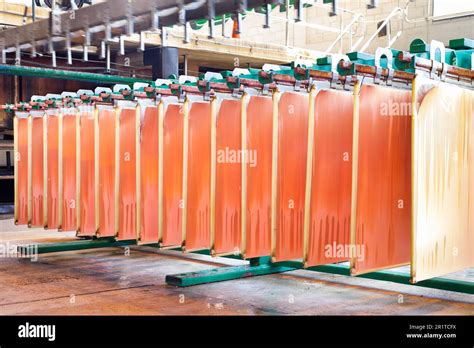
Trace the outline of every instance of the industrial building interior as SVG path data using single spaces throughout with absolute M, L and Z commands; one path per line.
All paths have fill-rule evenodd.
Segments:
M 474 2 L 470 0 L 64 0 L 0 0 L 0 316 L 422 316 L 474 316 L 474 52 Z

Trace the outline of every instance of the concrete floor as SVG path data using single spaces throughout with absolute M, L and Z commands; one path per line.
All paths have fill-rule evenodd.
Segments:
M 242 260 L 216 259 L 200 255 L 183 256 L 180 252 L 160 251 L 146 247 L 132 247 L 128 257 L 122 248 L 113 248 L 68 252 L 40 255 L 36 262 L 12 257 L 0 259 L 0 314 L 7 315 L 87 315 L 285 315 L 455 315 L 474 315 L 474 296 L 365 279 L 360 279 L 300 270 L 281 274 L 263 276 L 184 288 L 171 287 L 165 284 L 165 275 L 200 270 L 227 265 L 245 264 Z M 9 246 L 39 242 L 74 240 L 74 233 L 61 233 L 17 226 L 10 220 L 0 220 L 0 242 Z M 474 281 L 474 268 L 449 276 Z

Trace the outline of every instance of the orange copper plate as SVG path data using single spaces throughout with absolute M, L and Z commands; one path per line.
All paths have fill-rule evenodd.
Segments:
M 424 88 L 433 84 L 428 81 L 424 83 L 417 78 L 415 92 L 419 108 L 415 117 L 414 140 L 414 218 L 414 249 L 412 269 L 412 281 L 419 281 L 430 278 L 440 276 L 474 266 L 474 253 L 471 249 L 474 245 L 474 140 L 472 136 L 474 132 L 474 92 L 442 83 L 427 92 L 423 99 L 419 95 L 424 93 Z
M 32 169 L 31 167 L 32 175 L 32 208 L 31 227 L 44 227 L 44 202 L 43 204 L 44 196 L 44 179 L 43 132 L 43 117 L 33 117 L 32 122 Z
M 158 125 L 159 121 L 158 108 L 155 106 L 148 106 L 145 110 L 143 122 L 141 129 L 141 196 L 142 203 L 141 208 L 142 212 L 140 241 L 143 243 L 158 243 L 158 160 L 159 162 L 158 145 L 159 141 L 158 136 Z
M 17 204 L 18 210 L 17 223 L 21 225 L 26 225 L 28 222 L 28 118 L 17 118 L 18 124 L 18 152 L 15 156 L 18 176 L 17 197 L 18 200 Z
M 111 108 L 106 108 L 99 111 L 99 188 L 99 235 L 103 237 L 115 235 L 115 203 L 115 116 L 115 111 Z
M 358 167 L 355 243 L 352 258 L 352 274 L 358 274 L 396 266 L 410 262 L 411 216 L 411 92 L 373 85 L 363 85 L 360 90 L 359 109 Z
M 288 92 L 281 94 L 279 105 L 278 159 L 277 200 L 277 220 L 276 241 L 274 257 L 276 261 L 299 259 L 303 258 L 304 211 L 308 129 L 309 99 L 307 94 Z
M 223 99 L 217 116 L 216 137 L 216 189 L 215 193 L 216 201 L 215 231 L 214 252 L 218 254 L 223 253 L 236 252 L 240 250 L 241 236 L 241 121 L 241 100 Z
M 80 228 L 79 235 L 96 235 L 95 212 L 95 163 L 94 116 L 92 112 L 85 111 L 80 113 L 80 188 L 81 186 L 80 193 Z
M 247 194 L 246 245 L 245 258 L 264 256 L 271 255 L 271 206 L 272 174 L 272 146 L 273 112 L 273 103 L 272 98 L 260 96 L 252 96 L 249 101 L 247 111 L 247 149 L 249 152 L 249 160 L 247 164 Z
M 62 228 L 63 231 L 71 231 L 76 229 L 76 115 L 66 114 L 63 117 L 62 139 L 63 145 L 63 157 L 62 161 L 63 179 L 63 197 L 60 197 L 63 207 Z
M 58 166 L 59 136 L 58 132 L 59 128 L 59 117 L 54 115 L 49 115 L 47 122 L 47 174 L 48 172 L 47 179 L 47 224 L 49 229 L 57 229 L 59 223 L 58 194 L 59 185 L 58 174 Z
M 353 105 L 353 93 L 331 90 L 322 90 L 315 96 L 315 113 L 312 172 L 309 242 L 306 266 L 312 266 L 350 260 L 349 256 L 342 252 L 350 242 L 351 187 L 352 175 L 352 159 Z
M 182 199 L 183 195 L 182 185 L 183 177 L 183 127 L 184 113 L 181 105 L 171 104 L 167 106 L 164 119 L 163 160 L 163 233 L 161 242 L 163 246 L 181 245 L 182 241 L 182 225 L 183 203 Z
M 123 108 L 120 113 L 120 155 L 119 206 L 119 225 L 118 240 L 132 240 L 137 238 L 136 229 L 136 139 L 136 109 L 132 108 Z
M 211 151 L 211 108 L 209 102 L 192 102 L 189 111 L 188 158 L 188 174 L 186 239 L 185 244 L 187 250 L 206 249 L 210 249 L 210 183 Z

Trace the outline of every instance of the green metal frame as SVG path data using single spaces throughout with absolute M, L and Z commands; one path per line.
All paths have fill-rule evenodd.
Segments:
M 297 261 L 291 261 L 274 263 L 270 262 L 269 258 L 258 258 L 256 259 L 250 259 L 250 264 L 242 266 L 221 267 L 208 270 L 170 275 L 166 275 L 166 284 L 176 286 L 185 287 L 222 281 L 245 278 L 247 277 L 280 273 L 301 269 L 303 269 L 302 263 Z M 442 278 L 434 278 L 418 282 L 414 284 L 410 282 L 410 274 L 393 270 L 382 270 L 356 276 L 362 278 L 385 281 L 414 286 L 435 289 L 444 290 L 468 294 L 474 294 L 474 282 Z M 305 270 L 341 275 L 350 276 L 350 270 L 348 266 L 340 264 L 330 264 L 306 268 Z
M 185 287 L 235 279 L 286 272 L 304 268 L 300 261 L 289 261 L 272 263 L 270 257 L 258 257 L 249 259 L 249 265 L 213 268 L 209 270 L 170 275 L 166 275 L 166 283 L 174 286 Z M 137 245 L 136 240 L 117 241 L 112 238 L 95 238 L 87 240 L 80 240 L 58 243 L 33 244 L 18 246 L 17 250 L 20 255 L 28 256 L 40 254 L 115 247 L 123 247 Z M 410 283 L 410 274 L 392 270 L 384 270 L 360 275 L 356 277 L 392 282 L 421 287 L 444 290 L 468 294 L 474 294 L 474 283 L 466 281 L 443 278 L 434 278 L 422 281 L 415 284 Z M 306 268 L 305 270 L 350 276 L 350 271 L 348 266 L 341 264 L 330 264 Z M 210 256 L 210 250 L 198 250 L 190 253 Z M 241 259 L 241 255 L 229 255 L 224 258 Z M 159 244 L 146 244 L 146 246 L 159 248 Z M 169 250 L 181 251 L 180 247 Z
M 111 247 L 121 247 L 135 245 L 137 244 L 135 240 L 117 241 L 112 238 L 97 238 L 99 239 L 82 240 L 78 240 L 67 242 L 55 243 L 33 244 L 18 246 L 16 251 L 21 255 L 29 255 L 51 253 L 58 252 L 82 250 L 91 249 L 106 248 Z

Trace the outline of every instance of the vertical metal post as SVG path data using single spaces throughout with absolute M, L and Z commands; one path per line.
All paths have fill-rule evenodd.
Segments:
M 182 245 L 184 251 L 186 247 L 187 216 L 187 204 L 188 170 L 188 146 L 189 138 L 188 140 L 189 130 L 189 110 L 190 104 L 188 97 L 185 97 L 185 100 L 182 106 L 183 110 L 184 123 L 183 128 L 183 167 L 182 190 L 182 204 L 183 208 L 182 219 Z
M 124 54 L 125 56 L 125 49 L 124 36 L 120 36 L 119 39 L 119 55 L 123 56 Z
M 225 25 L 226 21 L 226 16 L 224 13 L 222 16 L 222 36 L 225 37 L 226 37 Z
M 120 109 L 116 105 L 114 110 L 115 118 L 115 169 L 114 192 L 114 229 L 115 235 L 117 238 L 119 234 L 120 216 L 120 207 L 119 203 L 120 189 L 120 158 L 121 160 L 120 151 Z
M 76 112 L 76 200 L 75 204 L 76 216 L 76 231 L 78 235 L 81 230 L 81 206 L 80 201 L 81 203 L 81 129 L 80 131 L 81 123 L 81 111 Z
M 308 132 L 307 156 L 306 171 L 305 199 L 304 214 L 304 231 L 303 254 L 303 262 L 305 268 L 308 257 L 309 249 L 310 217 L 312 182 L 313 151 L 314 137 L 315 113 L 315 109 L 316 87 L 313 85 L 311 88 L 309 96 Z
M 46 229 L 48 226 L 48 203 L 47 205 L 48 197 L 48 119 L 49 117 L 45 112 L 42 117 L 43 117 L 42 121 L 43 125 L 43 227 Z
M 19 209 L 18 192 L 18 162 L 22 160 L 19 157 L 18 133 L 19 135 L 18 127 L 19 125 L 17 116 L 13 116 L 14 148 L 14 223 L 17 224 L 18 222 Z
M 28 201 L 27 205 L 28 219 L 28 227 L 31 227 L 32 219 L 32 120 L 33 122 L 31 113 L 28 116 L 28 176 L 27 181 Z
M 36 5 L 35 0 L 32 0 L 32 21 L 34 22 L 36 19 Z
M 214 37 L 214 19 L 212 18 L 211 17 L 208 21 L 209 29 L 209 33 L 208 38 L 211 39 Z
M 248 96 L 246 92 L 244 92 L 241 99 L 241 147 L 242 151 L 241 170 L 241 254 L 244 255 L 246 251 L 246 235 L 247 203 L 247 164 L 249 159 L 249 155 L 247 149 L 247 100 Z
M 58 200 L 57 204 L 58 214 L 58 230 L 62 230 L 63 218 L 63 159 L 63 135 L 62 137 L 63 131 L 63 112 L 61 111 L 58 115 Z
M 88 61 L 88 46 L 90 45 L 91 41 L 91 36 L 89 28 L 87 27 L 85 30 L 85 41 L 83 47 L 83 59 L 84 61 Z
M 266 28 L 270 28 L 270 20 L 271 8 L 271 4 L 267 3 L 265 6 L 265 23 L 263 27 Z
M 210 180 L 210 244 L 211 254 L 213 254 L 215 245 L 215 221 L 216 199 L 215 191 L 216 189 L 216 151 L 217 119 L 217 107 L 218 102 L 216 97 L 212 97 L 210 104 L 211 108 L 211 157 Z
M 357 188 L 358 176 L 358 167 L 359 133 L 359 106 L 360 90 L 361 86 L 360 81 L 357 81 L 354 87 L 354 97 L 353 128 L 352 171 L 352 182 L 351 205 L 350 228 L 350 244 L 354 247 L 356 243 L 356 239 L 357 217 L 356 215 L 357 211 L 357 196 L 358 192 Z M 354 270 L 355 264 L 355 257 L 352 256 L 350 260 L 350 268 L 351 274 Z
M 163 148 L 164 144 L 164 138 L 163 140 L 164 132 L 164 104 L 161 99 L 158 105 L 158 161 L 158 243 L 161 244 L 163 236 L 163 172 L 164 174 L 163 167 L 164 160 L 163 158 L 164 152 Z
M 411 143 L 412 143 L 411 150 L 411 186 L 412 192 L 411 217 L 411 251 L 410 249 L 411 256 L 411 260 L 410 275 L 412 283 L 416 282 L 416 268 L 417 260 L 416 256 L 417 222 L 417 215 L 418 193 L 415 187 L 415 179 L 418 175 L 416 167 L 417 159 L 418 161 L 415 145 L 415 135 L 417 134 L 418 106 L 417 89 L 418 91 L 418 77 L 415 76 L 412 82 L 412 104 Z
M 183 55 L 184 60 L 183 61 L 183 75 L 187 76 L 188 74 L 188 55 L 184 54 L 186 55 Z
M 271 186 L 272 184 L 271 203 L 271 256 L 274 257 L 276 253 L 277 221 L 277 189 L 278 167 L 278 142 L 279 114 L 278 110 L 279 102 L 279 93 L 277 89 L 275 89 L 272 96 L 273 104 L 273 116 L 272 139 L 272 179 Z
M 207 14 L 209 29 L 209 38 L 211 38 L 211 40 L 214 36 L 214 29 L 215 7 L 214 0 L 207 0 L 207 2 L 208 16 Z
M 295 21 L 298 22 L 302 21 L 303 9 L 303 0 L 297 0 L 296 8 L 297 12 L 297 15 Z
M 95 229 L 95 234 L 99 234 L 100 219 L 99 198 L 99 189 L 100 179 L 99 181 L 100 172 L 99 168 L 100 162 L 99 153 L 100 155 L 100 148 L 99 139 L 100 135 L 99 122 L 99 111 L 97 107 L 98 106 L 94 106 L 93 116 L 94 120 L 94 207 Z
M 138 103 L 136 107 L 135 128 L 135 140 L 136 162 L 135 182 L 136 186 L 135 188 L 136 192 L 136 230 L 137 240 L 141 240 L 141 222 L 142 218 L 141 213 L 142 210 L 141 205 L 141 154 L 140 150 L 141 134 L 141 108 Z M 142 111 L 145 112 L 145 109 Z
M 190 43 L 190 30 L 191 30 L 189 22 L 186 22 L 184 25 L 184 43 Z
M 111 51 L 110 46 L 108 43 L 106 46 L 106 71 L 109 73 L 111 70 Z
M 139 48 L 141 52 L 144 52 L 146 47 L 145 42 L 145 32 L 143 31 L 141 31 L 139 35 Z
M 332 0 L 332 5 L 331 10 L 329 14 L 331 16 L 339 15 L 338 14 L 338 10 L 337 1 L 339 0 Z

